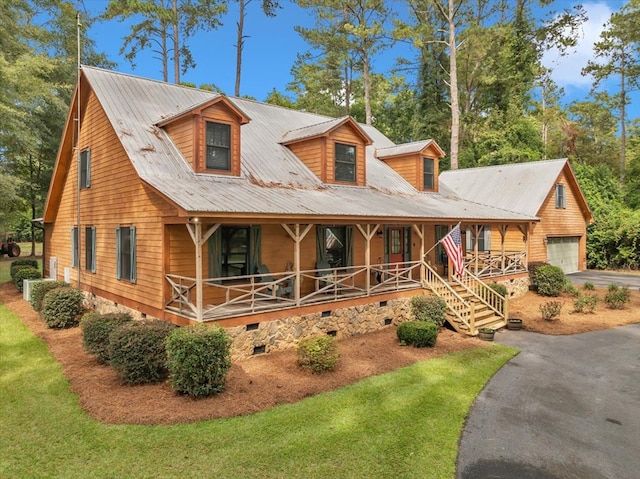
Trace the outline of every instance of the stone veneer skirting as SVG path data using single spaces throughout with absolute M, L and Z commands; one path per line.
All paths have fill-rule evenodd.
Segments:
M 232 349 L 232 360 L 237 360 L 253 356 L 256 351 L 267 353 L 294 348 L 300 340 L 308 336 L 333 334 L 339 339 L 375 331 L 391 325 L 396 325 L 412 319 L 410 311 L 410 297 L 381 302 L 376 302 L 350 307 L 332 309 L 330 304 L 326 304 L 326 311 L 302 315 L 296 315 L 286 318 L 227 328 L 228 333 L 233 340 Z M 89 293 L 85 293 L 87 307 L 94 309 L 102 314 L 107 313 L 128 313 L 138 320 L 148 317 L 140 312 Z M 506 286 L 511 298 L 523 296 L 529 289 L 529 275 L 496 281 Z M 259 315 L 255 319 L 259 322 Z

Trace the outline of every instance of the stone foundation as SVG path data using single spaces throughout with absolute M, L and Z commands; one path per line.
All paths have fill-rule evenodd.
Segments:
M 251 325 L 228 328 L 228 332 L 233 339 L 232 354 L 232 359 L 236 360 L 252 356 L 257 351 L 268 353 L 293 348 L 302 339 L 310 336 L 332 334 L 339 339 L 379 330 L 390 325 L 396 325 L 412 319 L 410 311 L 410 299 L 389 300 L 384 306 L 378 302 L 346 308 L 339 308 L 316 313 L 257 323 L 256 329 L 252 329 Z
M 157 319 L 123 305 L 118 304 L 89 292 L 84 291 L 85 299 L 84 305 L 88 308 L 96 311 L 101 314 L 122 313 L 129 314 L 135 320 L 141 320 L 146 318 L 151 319 Z
M 510 298 L 517 298 L 523 296 L 529 289 L 530 282 L 528 275 L 526 276 L 518 277 L 500 281 L 501 280 L 496 281 L 497 283 L 502 284 L 506 287 Z

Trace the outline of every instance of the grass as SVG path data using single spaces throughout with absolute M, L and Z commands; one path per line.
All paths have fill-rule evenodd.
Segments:
M 3 438 L 0 442 L 0 477 L 57 477 L 90 478 L 135 477 L 139 478 L 190 477 L 240 478 L 251 477 L 278 478 L 453 478 L 459 438 L 465 418 L 474 399 L 489 378 L 517 352 L 499 344 L 486 349 L 470 350 L 415 364 L 391 373 L 369 378 L 347 387 L 251 416 L 171 426 L 139 426 L 105 425 L 90 418 L 81 409 L 76 396 L 43 342 L 28 331 L 16 315 L 0 304 L 0 429 Z

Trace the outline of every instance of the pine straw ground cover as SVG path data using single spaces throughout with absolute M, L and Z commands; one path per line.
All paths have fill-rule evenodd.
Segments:
M 120 385 L 113 368 L 100 364 L 82 349 L 81 329 L 51 330 L 21 297 L 10 283 L 2 283 L 0 287 L 0 301 L 17 314 L 31 331 L 46 342 L 55 359 L 60 363 L 73 391 L 78 394 L 81 406 L 91 416 L 103 422 L 113 424 L 173 424 L 244 415 L 266 410 L 280 404 L 292 403 L 321 392 L 333 390 L 367 377 L 381 374 L 424 360 L 467 349 L 488 347 L 488 343 L 443 329 L 434 348 L 399 347 L 394 326 L 377 332 L 345 339 L 339 342 L 340 361 L 337 370 L 329 374 L 315 375 L 304 371 L 295 366 L 295 352 L 291 350 L 257 357 L 235 363 L 230 371 L 226 390 L 221 394 L 196 401 L 176 394 L 167 383 L 132 387 Z M 630 304 L 623 310 L 609 310 L 601 299 L 594 314 L 571 314 L 574 298 L 565 294 L 560 298 L 544 298 L 531 292 L 510 302 L 510 317 L 524 319 L 524 329 L 545 334 L 572 334 L 640 322 L 640 292 L 632 291 Z M 556 321 L 543 321 L 538 305 L 558 299 L 564 303 L 562 314 Z M 604 298 L 605 288 L 597 288 L 596 292 L 600 298 Z

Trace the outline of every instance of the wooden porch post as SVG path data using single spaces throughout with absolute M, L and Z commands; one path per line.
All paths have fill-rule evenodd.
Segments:
M 357 228 L 365 239 L 365 266 L 366 270 L 365 279 L 365 286 L 368 297 L 370 294 L 371 280 L 370 276 L 371 276 L 370 242 L 373 237 L 376 233 L 380 225 L 378 224 L 374 226 L 373 231 L 370 224 L 366 224 L 366 232 L 363 228 L 361 224 L 356 224 Z
M 300 244 L 314 224 L 308 224 L 302 232 L 300 232 L 300 224 L 295 224 L 294 227 L 295 231 L 292 231 L 288 224 L 284 224 L 280 224 L 294 241 L 294 263 L 295 281 L 294 298 L 297 306 L 300 306 L 301 277 L 300 272 Z
M 196 319 L 199 323 L 203 321 L 203 288 L 202 247 L 203 245 L 209 238 L 220 226 L 220 224 L 216 224 L 209 228 L 204 236 L 202 234 L 202 223 L 196 219 L 196 221 L 192 224 L 190 223 L 186 225 L 195 246 L 196 276 Z
M 501 237 L 501 270 L 504 275 L 505 267 L 505 240 L 508 228 L 509 225 L 504 224 L 499 226 L 499 230 Z
M 525 266 L 528 271 L 529 254 L 528 247 L 529 249 L 528 242 L 529 228 L 529 224 L 525 224 L 523 225 L 518 225 L 518 227 L 519 231 L 523 234 L 523 238 L 525 253 Z
M 422 262 L 424 262 L 425 248 L 425 243 L 424 224 L 421 224 L 419 228 L 417 224 L 413 224 L 413 229 L 421 240 L 420 245 L 420 258 Z M 424 266 L 420 266 L 420 279 L 422 284 L 424 284 L 426 277 L 426 272 Z
M 478 273 L 479 260 L 478 255 L 478 239 L 480 227 L 480 225 L 475 224 L 477 225 L 473 225 L 474 239 L 474 246 L 473 244 L 475 260 L 474 263 L 474 274 L 477 275 Z

